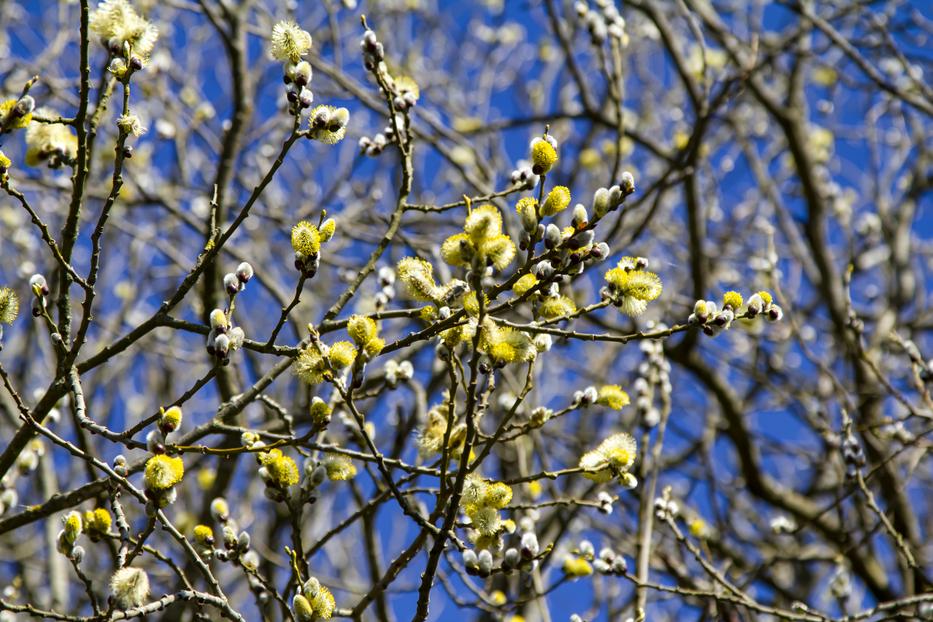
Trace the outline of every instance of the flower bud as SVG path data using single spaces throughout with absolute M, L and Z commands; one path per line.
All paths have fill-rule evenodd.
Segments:
M 242 290 L 242 284 L 234 273 L 227 273 L 223 279 L 223 284 L 228 295 L 232 296 L 238 293 Z
M 348 109 L 344 107 L 341 107 L 332 112 L 329 129 L 332 131 L 337 131 L 347 126 L 349 121 L 349 113 Z
M 521 555 L 526 559 L 531 559 L 537 556 L 539 552 L 539 544 L 535 532 L 527 531 L 522 535 L 521 542 Z
M 298 102 L 302 108 L 306 108 L 310 107 L 313 102 L 313 95 L 312 91 L 307 88 L 302 87 L 298 95 Z
M 586 208 L 583 204 L 575 204 L 573 211 L 573 224 L 577 229 L 584 227 L 588 224 L 588 216 Z
M 547 279 L 554 275 L 555 270 L 552 264 L 548 260 L 544 260 L 534 265 L 532 272 L 541 279 Z
M 492 573 L 493 561 L 492 555 L 489 550 L 485 549 L 478 554 L 477 564 L 480 576 L 487 576 Z
M 764 306 L 764 302 L 759 294 L 756 293 L 749 297 L 747 304 L 747 311 L 746 313 L 748 317 L 755 317 L 763 311 Z
M 590 251 L 590 257 L 598 261 L 602 261 L 606 259 L 609 255 L 611 251 L 609 246 L 606 242 L 601 242 L 593 247 Z
M 554 223 L 550 223 L 546 226 L 544 238 L 545 245 L 549 250 L 555 247 L 560 243 L 561 237 L 561 231 Z
M 251 541 L 249 533 L 243 530 L 239 535 L 237 539 L 237 550 L 242 553 L 249 550 Z
M 33 97 L 27 94 L 23 96 L 17 101 L 12 110 L 11 114 L 17 117 L 23 117 L 33 112 L 35 108 L 35 101 Z
M 216 355 L 222 358 L 228 354 L 231 342 L 230 338 L 224 334 L 220 334 L 215 339 L 213 345 Z
M 465 549 L 462 554 L 462 558 L 464 565 L 468 571 L 475 570 L 478 564 L 478 559 L 477 555 L 474 550 L 470 549 Z
M 30 286 L 32 290 L 37 297 L 46 296 L 50 293 L 45 277 L 40 274 L 34 274 L 29 281 Z
M 569 247 L 574 250 L 588 247 L 593 241 L 596 233 L 592 230 L 587 230 L 579 233 L 569 240 Z
M 299 86 L 302 87 L 306 86 L 312 80 L 312 66 L 306 61 L 301 61 L 288 71 L 286 75 Z
M 537 201 L 529 196 L 518 201 L 516 205 L 516 210 L 519 216 L 523 229 L 528 232 L 534 231 L 538 224 L 538 220 L 536 212 Z
M 173 406 L 168 409 L 161 411 L 159 426 L 161 430 L 165 435 L 176 430 L 179 428 L 183 417 L 182 409 L 177 406 Z
M 621 575 L 626 573 L 627 569 L 627 564 L 623 556 L 619 555 L 611 562 L 611 571 L 615 574 Z
M 295 615 L 295 619 L 299 622 L 310 622 L 316 619 L 316 615 L 310 602 L 303 594 L 297 594 L 293 597 L 292 608 Z
M 210 508 L 211 514 L 216 521 L 225 522 L 229 519 L 229 507 L 227 501 L 221 497 L 216 497 L 211 503 Z
M 229 550 L 232 550 L 236 548 L 238 541 L 238 535 L 231 525 L 225 525 L 222 530 L 224 546 Z
M 619 185 L 613 185 L 609 190 L 609 199 L 610 209 L 614 209 L 620 205 L 624 197 L 623 193 Z
M 210 326 L 215 333 L 224 333 L 230 327 L 225 312 L 220 309 L 215 309 L 210 313 L 209 318 Z
M 236 276 L 240 283 L 245 284 L 253 277 L 254 273 L 252 266 L 249 263 L 244 261 L 239 264 L 235 272 Z

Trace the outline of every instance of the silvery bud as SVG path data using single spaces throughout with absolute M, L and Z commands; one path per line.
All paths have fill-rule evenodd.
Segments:
M 335 110 L 331 116 L 329 128 L 332 131 L 336 131 L 347 126 L 349 119 L 349 113 L 348 109 L 344 107 L 340 107 Z
M 238 536 L 234 528 L 230 525 L 225 525 L 222 531 L 224 544 L 226 548 L 231 550 L 236 548 L 238 541 Z
M 298 101 L 302 108 L 306 108 L 310 107 L 313 102 L 313 94 L 311 90 L 305 87 L 302 87 L 298 95 Z
M 747 301 L 747 317 L 755 317 L 763 311 L 764 307 L 764 301 L 758 293 L 754 293 Z
M 295 82 L 298 86 L 303 87 L 310 83 L 313 74 L 311 65 L 306 61 L 301 61 L 292 69 L 289 76 L 291 80 Z
M 575 235 L 570 241 L 569 245 L 571 249 L 578 249 L 587 247 L 593 242 L 595 235 L 594 230 L 586 230 Z
M 549 261 L 545 260 L 538 263 L 532 268 L 532 272 L 539 278 L 544 279 L 551 277 L 555 271 L 552 265 Z
M 526 559 L 530 559 L 536 557 L 539 552 L 539 544 L 535 532 L 527 531 L 522 535 L 521 542 L 521 554 Z
M 487 576 L 492 573 L 493 561 L 492 555 L 489 550 L 485 549 L 478 554 L 477 564 L 480 576 Z
M 241 552 L 241 553 L 247 551 L 250 547 L 251 539 L 249 533 L 244 531 L 239 534 L 237 541 L 237 550 Z
M 595 191 L 593 199 L 593 206 L 594 212 L 598 218 L 602 218 L 611 208 L 610 191 L 604 187 L 600 187 Z
M 468 572 L 473 573 L 475 572 L 478 566 L 478 559 L 477 555 L 474 550 L 470 549 L 465 549 L 462 554 L 462 558 L 464 565 Z
M 35 101 L 33 97 L 27 94 L 20 98 L 16 103 L 11 113 L 17 117 L 23 117 L 32 112 L 35 108 Z
M 588 214 L 584 204 L 576 204 L 573 210 L 573 223 L 575 227 L 582 228 L 588 224 Z
M 237 268 L 235 273 L 237 278 L 240 282 L 244 284 L 248 282 L 254 275 L 254 271 L 250 263 L 244 261 L 239 264 Z
M 219 334 L 214 340 L 213 346 L 215 351 L 218 356 L 223 357 L 228 354 L 231 343 L 230 338 L 224 334 Z
M 519 551 L 515 548 L 509 548 L 505 551 L 502 564 L 504 568 L 509 569 L 517 568 L 521 561 L 521 557 Z
M 601 242 L 594 246 L 590 251 L 590 257 L 598 261 L 604 261 L 609 255 L 611 251 L 609 245 L 605 242 Z
M 231 296 L 239 293 L 242 289 L 242 284 L 234 273 L 228 273 L 223 277 L 223 282 L 226 292 Z
M 617 185 L 613 185 L 609 190 L 609 201 L 612 209 L 621 204 L 624 197 L 622 189 Z
M 624 574 L 627 570 L 627 564 L 623 556 L 619 555 L 611 562 L 611 568 L 612 572 L 619 575 Z

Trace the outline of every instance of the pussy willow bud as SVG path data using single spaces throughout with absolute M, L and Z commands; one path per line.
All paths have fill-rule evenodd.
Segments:
M 241 553 L 247 551 L 250 547 L 251 539 L 249 533 L 244 531 L 239 534 L 237 541 L 237 550 L 241 552 Z
M 50 292 L 45 277 L 40 274 L 34 274 L 29 281 L 30 287 L 36 296 L 47 296 Z
M 620 185 L 622 192 L 626 195 L 632 194 L 635 190 L 635 183 L 634 178 L 631 172 L 626 171 L 622 173 L 620 181 Z
M 480 576 L 487 576 L 492 573 L 493 561 L 492 555 L 489 550 L 485 549 L 478 554 L 477 563 Z
M 164 453 L 164 447 L 162 444 L 163 437 L 157 430 L 152 430 L 146 435 L 147 450 L 153 454 L 160 454 Z
M 290 80 L 295 82 L 296 85 L 303 87 L 310 83 L 312 79 L 312 66 L 306 61 L 301 61 L 295 65 L 293 69 L 287 74 Z
M 332 131 L 337 131 L 342 128 L 346 127 L 349 121 L 349 113 L 348 109 L 344 107 L 339 107 L 332 113 L 329 129 Z
M 546 260 L 539 262 L 532 268 L 532 272 L 541 279 L 545 279 L 553 276 L 555 271 L 553 265 L 549 261 Z
M 313 102 L 313 95 L 312 91 L 307 88 L 303 87 L 300 91 L 298 95 L 298 102 L 302 108 L 307 108 L 311 106 Z
M 229 351 L 231 340 L 226 334 L 220 334 L 214 339 L 213 347 L 218 357 L 225 357 Z
M 313 470 L 309 479 L 312 485 L 316 487 L 322 484 L 327 477 L 327 473 L 326 468 L 322 465 L 318 465 Z
M 523 534 L 521 540 L 521 554 L 526 559 L 534 558 L 539 552 L 539 545 L 537 537 L 534 532 L 528 531 Z
M 242 288 L 242 284 L 234 273 L 227 273 L 223 279 L 223 284 L 228 295 L 234 295 L 240 292 Z
M 546 226 L 544 238 L 545 245 L 549 250 L 555 247 L 560 243 L 561 237 L 561 231 L 555 224 L 551 223 Z
M 611 209 L 610 192 L 607 188 L 601 187 L 595 191 L 593 199 L 593 208 L 594 212 L 598 218 L 602 218 Z
M 588 215 L 585 206 L 581 204 L 575 204 L 573 211 L 573 223 L 576 228 L 582 228 L 588 224 Z
M 23 117 L 32 112 L 35 108 L 35 101 L 33 97 L 27 94 L 19 99 L 14 106 L 10 114 L 14 115 L 17 117 Z
M 237 278 L 241 283 L 245 284 L 253 277 L 254 273 L 253 267 L 247 262 L 241 262 L 238 266 L 235 273 Z
M 235 351 L 241 348 L 245 339 L 245 331 L 240 327 L 234 327 L 229 331 L 228 335 L 230 339 L 230 349 Z
M 211 503 L 210 508 L 211 514 L 214 518 L 216 520 L 220 522 L 226 522 L 229 518 L 229 507 L 227 501 L 221 497 L 216 497 Z
M 622 575 L 626 574 L 627 568 L 627 564 L 624 557 L 620 555 L 618 555 L 611 560 L 610 565 L 610 570 L 613 574 Z
M 760 314 L 764 307 L 764 301 L 757 292 L 748 298 L 746 305 L 748 317 L 754 317 Z
M 318 128 L 323 128 L 327 126 L 330 120 L 330 110 L 326 107 L 322 106 L 317 109 L 310 121 L 312 126 Z
M 624 197 L 623 192 L 619 185 L 613 185 L 609 190 L 609 201 L 611 208 L 614 208 L 621 204 Z
M 593 242 L 595 235 L 594 230 L 588 230 L 579 233 L 572 238 L 569 243 L 569 247 L 574 250 L 587 247 Z
M 602 261 L 606 259 L 609 255 L 611 251 L 609 245 L 605 242 L 601 242 L 593 247 L 590 251 L 590 257 L 598 261 Z
M 209 319 L 211 328 L 217 333 L 224 333 L 229 328 L 229 324 L 226 315 L 222 309 L 214 309 L 210 314 Z

